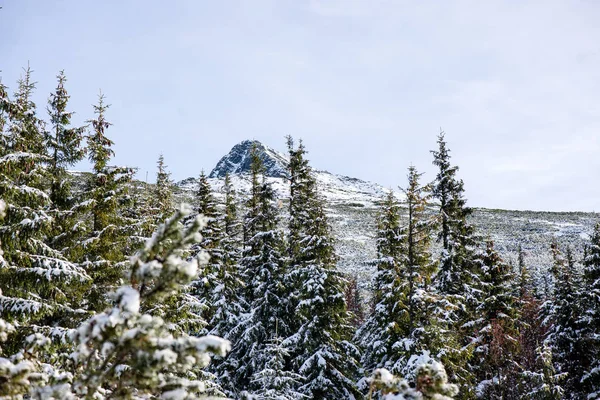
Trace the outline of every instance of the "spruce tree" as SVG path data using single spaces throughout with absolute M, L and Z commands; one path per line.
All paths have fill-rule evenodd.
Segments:
M 578 317 L 582 314 L 580 289 L 574 284 L 577 280 L 573 266 L 562 254 L 555 241 L 551 246 L 553 258 L 553 265 L 551 269 L 554 280 L 554 296 L 547 306 L 549 313 L 548 319 L 551 324 L 547 339 L 552 351 L 557 373 L 566 375 L 563 385 L 565 392 L 565 398 L 579 398 L 584 395 L 580 382 L 590 364 L 588 351 L 581 336 L 581 323 Z
M 395 290 L 398 280 L 405 278 L 399 275 L 401 270 L 400 258 L 402 247 L 402 237 L 400 233 L 400 206 L 391 190 L 382 201 L 378 214 L 376 243 L 377 247 L 377 257 L 375 261 L 377 270 L 373 278 L 372 286 L 374 307 L 372 312 L 358 330 L 354 338 L 363 351 L 361 363 L 367 375 L 377 368 L 392 368 L 392 344 L 400 339 L 400 330 L 398 326 L 404 323 L 399 317 L 407 314 L 402 314 L 401 305 L 405 304 L 406 300 L 403 293 Z M 364 379 L 361 383 L 361 389 L 366 390 Z
M 192 283 L 192 293 L 199 301 L 201 305 L 203 318 L 209 322 L 213 317 L 215 312 L 214 305 L 214 296 L 216 291 L 220 290 L 221 284 L 218 277 L 223 267 L 223 260 L 220 242 L 222 238 L 222 231 L 220 214 L 217 208 L 217 204 L 214 198 L 210 184 L 207 179 L 206 175 L 202 172 L 198 180 L 198 186 L 195 201 L 195 214 L 204 216 L 207 222 L 201 233 L 203 240 L 199 243 L 192 247 L 192 254 L 201 249 L 206 249 L 210 255 L 210 259 L 203 272 L 202 276 L 197 280 Z
M 510 392 L 515 386 L 516 371 L 513 359 L 516 354 L 518 344 L 517 335 L 517 313 L 516 300 L 513 295 L 513 288 L 514 278 L 511 267 L 503 261 L 495 249 L 491 239 L 487 244 L 486 252 L 483 258 L 482 276 L 484 293 L 482 302 L 477 309 L 477 313 L 480 317 L 474 354 L 480 388 L 487 399 L 498 399 L 507 398 Z
M 51 128 L 44 132 L 47 151 L 50 158 L 48 164 L 48 172 L 51 179 L 50 186 L 50 199 L 52 203 L 50 210 L 53 220 L 53 227 L 50 237 L 49 244 L 55 249 L 60 251 L 64 254 L 69 255 L 79 236 L 78 223 L 84 216 L 75 205 L 76 202 L 72 193 L 70 176 L 67 172 L 67 168 L 72 166 L 83 159 L 85 152 L 82 146 L 83 136 L 86 130 L 86 126 L 71 127 L 71 120 L 74 113 L 67 110 L 68 102 L 70 97 L 65 89 L 66 77 L 63 70 L 57 76 L 58 82 L 55 92 L 50 95 L 47 109 L 50 119 Z
M 278 212 L 273 189 L 264 179 L 262 161 L 254 148 L 252 152 L 251 175 L 252 187 L 250 197 L 246 203 L 245 228 L 246 233 L 243 256 L 240 262 L 243 275 L 246 279 L 247 283 L 245 300 L 249 307 L 247 313 L 229 335 L 233 343 L 232 351 L 219 370 L 222 383 L 244 389 L 249 393 L 259 394 L 264 391 L 272 390 L 277 391 L 278 387 L 266 387 L 267 381 L 261 372 L 268 368 L 273 360 L 271 344 L 280 341 L 290 329 L 286 324 L 286 313 L 289 288 L 284 285 L 285 274 L 283 233 L 278 229 Z M 286 391 L 295 392 L 289 386 Z
M 451 351 L 453 362 L 445 360 L 451 379 L 461 386 L 460 398 L 473 398 L 475 394 L 472 388 L 472 377 L 473 366 L 468 364 L 471 356 L 473 340 L 475 336 L 474 328 L 477 318 L 475 311 L 481 302 L 481 270 L 481 256 L 478 249 L 479 242 L 473 226 L 468 220 L 473 210 L 467 206 L 464 194 L 464 184 L 456 175 L 459 167 L 450 165 L 450 153 L 445 140 L 444 131 L 438 135 L 438 149 L 430 152 L 435 156 L 433 163 L 438 169 L 432 190 L 433 197 L 439 204 L 438 213 L 440 229 L 437 239 L 442 248 L 438 263 L 439 267 L 434 283 L 440 298 L 441 319 L 445 332 L 450 333 L 453 339 L 446 337 L 447 342 L 452 344 Z
M 0 197 L 6 202 L 6 216 L 0 228 L 0 239 L 4 253 L 4 262 L 0 263 L 0 286 L 4 292 L 0 295 L 0 317 L 14 323 L 17 329 L 11 338 L 4 346 L 7 350 L 14 349 L 31 331 L 52 332 L 56 340 L 61 340 L 76 320 L 85 290 L 90 278 L 79 266 L 69 261 L 59 252 L 47 245 L 47 237 L 52 227 L 52 218 L 47 211 L 53 204 L 47 192 L 50 179 L 46 166 L 49 160 L 44 143 L 44 126 L 36 113 L 36 106 L 31 99 L 35 86 L 31 79 L 31 71 L 28 67 L 19 83 L 14 100 L 10 100 L 3 88 L 1 95 L 1 108 L 6 120 L 0 138 Z
M 348 282 L 345 293 L 345 297 L 348 311 L 352 314 L 351 325 L 357 328 L 364 322 L 365 316 L 365 307 L 364 300 L 359 288 L 358 283 L 358 275 L 353 275 L 347 278 Z
M 293 141 L 289 137 L 288 142 L 290 157 L 290 200 L 289 243 L 290 271 L 289 280 L 295 288 L 294 300 L 297 322 L 295 332 L 283 342 L 292 349 L 292 365 L 296 368 L 296 372 L 304 377 L 305 381 L 299 391 L 312 399 L 343 398 L 351 398 L 359 394 L 353 380 L 357 372 L 359 354 L 357 348 L 349 342 L 351 328 L 349 324 L 350 316 L 347 311 L 344 297 L 345 281 L 336 267 L 337 258 L 334 250 L 332 233 L 325 213 L 323 201 L 318 195 L 315 179 L 305 157 L 306 152 L 301 142 L 297 148 L 293 148 Z
M 583 330 L 584 340 L 584 344 L 587 349 L 591 365 L 585 369 L 581 382 L 588 394 L 588 399 L 595 399 L 600 398 L 600 223 L 597 223 L 591 236 L 590 241 L 587 247 L 584 262 L 584 281 L 585 285 L 584 310 L 582 318 L 580 322 L 586 328 Z
M 71 337 L 75 344 L 68 363 L 61 369 L 40 362 L 54 351 L 46 347 L 47 339 L 38 334 L 30 336 L 30 346 L 9 358 L 0 358 L 0 396 L 14 398 L 55 399 L 83 399 L 112 398 L 119 399 L 142 398 L 183 399 L 201 398 L 205 395 L 218 395 L 203 378 L 202 368 L 209 363 L 211 354 L 223 355 L 229 347 L 228 342 L 214 336 L 192 337 L 183 333 L 174 334 L 168 323 L 155 313 L 156 306 L 174 295 L 198 273 L 198 264 L 207 258 L 203 255 L 187 262 L 183 258 L 190 245 L 200 240 L 198 231 L 203 220 L 199 218 L 186 230 L 181 230 L 181 220 L 192 211 L 183 206 L 175 215 L 167 220 L 139 252 L 131 260 L 128 284 L 117 288 L 111 295 L 114 305 L 84 321 L 72 332 Z M 5 340 L 5 334 L 12 327 L 0 319 L 0 341 Z
M 241 246 L 240 240 L 241 232 L 241 225 L 238 217 L 236 193 L 227 174 L 224 181 L 223 191 L 224 199 L 224 213 L 221 217 L 221 236 L 219 241 L 221 254 L 221 265 L 217 273 L 218 287 L 213 293 L 210 303 L 214 308 L 214 313 L 212 318 L 209 322 L 210 333 L 217 336 L 228 338 L 229 334 L 238 323 L 247 306 L 242 295 L 245 283 L 241 280 L 242 275 L 239 266 Z
M 133 172 L 132 168 L 110 166 L 109 162 L 114 155 L 112 148 L 114 142 L 106 136 L 106 131 L 111 125 L 106 119 L 105 114 L 109 106 L 104 103 L 104 96 L 100 93 L 98 104 L 93 107 L 97 118 L 87 121 L 91 124 L 92 132 L 87 138 L 88 148 L 88 157 L 93 167 L 93 174 L 86 191 L 86 198 L 83 204 L 89 210 L 90 218 L 86 228 L 86 238 L 81 244 L 81 260 L 86 269 L 93 279 L 94 283 L 92 290 L 88 298 L 91 310 L 103 310 L 110 300 L 105 295 L 121 284 L 126 265 L 126 256 L 135 250 L 130 236 L 129 227 L 124 223 L 123 212 L 128 200 L 128 185 L 131 181 Z
M 433 196 L 439 203 L 440 230 L 438 240 L 442 246 L 439 271 L 436 278 L 436 284 L 442 294 L 447 295 L 447 300 L 455 304 L 456 315 L 452 316 L 459 326 L 472 320 L 470 314 L 478 304 L 479 264 L 477 252 L 478 242 L 475 235 L 473 226 L 467 220 L 473 211 L 466 205 L 463 182 L 456 177 L 458 167 L 450 165 L 450 157 L 443 131 L 438 137 L 438 151 L 432 151 L 434 158 L 433 164 L 439 168 L 433 187 Z
M 171 178 L 164 160 L 164 157 L 161 153 L 157 162 L 157 168 L 156 183 L 152 195 L 152 210 L 155 220 L 155 224 L 160 224 L 170 215 L 173 209 L 173 199 Z

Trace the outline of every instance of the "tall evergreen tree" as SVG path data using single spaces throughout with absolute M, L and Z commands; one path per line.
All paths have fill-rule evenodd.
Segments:
M 596 399 L 600 398 L 600 223 L 597 223 L 591 236 L 590 241 L 587 247 L 586 254 L 584 261 L 584 281 L 585 285 L 584 310 L 581 322 L 584 327 L 584 345 L 587 349 L 591 364 L 584 372 L 581 382 L 588 394 L 588 399 Z
M 402 237 L 400 233 L 400 207 L 391 190 L 383 200 L 378 212 L 376 245 L 377 245 L 376 271 L 372 282 L 374 309 L 356 333 L 355 340 L 363 350 L 362 365 L 367 374 L 376 369 L 385 367 L 392 368 L 392 344 L 398 341 L 401 333 L 399 327 L 405 322 L 399 317 L 407 315 L 402 310 L 402 305 L 407 303 L 403 293 L 396 291 L 397 281 L 405 278 L 400 275 L 401 267 L 400 260 L 402 248 Z M 366 390 L 364 379 L 361 383 L 361 389 Z
M 192 247 L 192 254 L 201 249 L 206 249 L 209 253 L 210 259 L 203 272 L 202 276 L 197 280 L 192 283 L 192 294 L 197 297 L 202 306 L 203 310 L 202 315 L 206 321 L 210 321 L 213 317 L 215 312 L 214 303 L 216 291 L 220 290 L 221 284 L 218 277 L 222 270 L 223 266 L 223 259 L 221 246 L 220 242 L 222 238 L 222 230 L 220 216 L 211 186 L 203 171 L 198 180 L 198 186 L 195 199 L 196 209 L 196 215 L 203 215 L 206 219 L 206 225 L 202 231 L 202 242 Z
M 578 317 L 582 314 L 580 289 L 575 285 L 576 279 L 572 264 L 562 255 L 555 241 L 552 245 L 553 265 L 551 270 L 554 280 L 554 295 L 549 304 L 549 315 L 550 327 L 547 339 L 552 349 L 554 363 L 559 374 L 567 374 L 563 385 L 565 392 L 565 398 L 581 398 L 584 394 L 580 382 L 590 363 L 588 351 L 581 336 L 581 325 Z
M 456 343 L 452 346 L 453 362 L 445 361 L 446 366 L 453 381 L 461 386 L 460 397 L 466 399 L 475 396 L 472 386 L 472 365 L 465 365 L 470 361 L 473 341 L 475 335 L 474 328 L 477 318 L 475 311 L 480 303 L 481 287 L 481 256 L 478 249 L 479 242 L 473 227 L 468 220 L 473 210 L 467 206 L 464 194 L 464 184 L 456 175 L 459 167 L 450 165 L 450 153 L 445 140 L 444 131 L 438 135 L 438 149 L 431 152 L 434 157 L 433 163 L 438 169 L 432 190 L 433 198 L 439 202 L 439 220 L 440 228 L 437 240 L 442 246 L 439 262 L 439 269 L 435 277 L 435 286 L 440 297 L 440 309 L 444 311 L 442 317 L 446 332 L 451 333 L 457 341 L 446 338 L 449 343 Z
M 450 164 L 450 157 L 443 131 L 438 137 L 438 151 L 432 151 L 434 158 L 433 164 L 438 167 L 438 171 L 433 188 L 433 197 L 439 201 L 440 229 L 438 240 L 442 245 L 442 252 L 440 260 L 440 270 L 437 276 L 437 286 L 441 293 L 448 295 L 448 299 L 456 304 L 457 314 L 454 318 L 462 325 L 472 319 L 467 314 L 478 305 L 477 288 L 479 277 L 477 250 L 478 243 L 475 236 L 474 229 L 467 219 L 473 211 L 466 206 L 466 200 L 464 196 L 464 183 L 455 176 L 459 168 Z
M 36 107 L 31 99 L 35 86 L 31 79 L 31 69 L 26 69 L 23 77 L 19 82 L 14 101 L 9 99 L 4 90 L 1 94 L 0 105 L 6 119 L 0 138 L 0 197 L 6 202 L 6 216 L 0 228 L 0 239 L 4 253 L 4 262 L 0 263 L 0 286 L 4 292 L 0 295 L 0 316 L 19 327 L 12 338 L 4 347 L 9 350 L 19 343 L 32 331 L 52 332 L 63 339 L 67 329 L 76 324 L 76 319 L 89 277 L 79 266 L 70 262 L 59 252 L 47 245 L 47 235 L 51 232 L 52 218 L 47 212 L 52 203 L 47 193 L 49 178 L 46 164 L 49 160 L 44 143 L 44 126 L 36 114 Z
M 218 288 L 213 293 L 211 303 L 215 310 L 212 318 L 209 322 L 210 333 L 217 336 L 228 338 L 231 331 L 237 326 L 242 315 L 247 306 L 242 295 L 245 284 L 241 278 L 239 263 L 241 247 L 240 239 L 241 233 L 241 226 L 238 216 L 236 193 L 227 174 L 224 181 L 223 191 L 224 197 L 224 213 L 221 218 L 221 237 L 219 241 L 221 252 L 221 266 L 217 274 Z
M 290 218 L 289 251 L 291 275 L 288 281 L 293 282 L 296 290 L 294 298 L 298 323 L 294 334 L 283 342 L 292 348 L 292 365 L 296 368 L 296 372 L 305 378 L 305 382 L 300 388 L 300 392 L 314 399 L 341 398 L 351 398 L 359 394 L 353 380 L 357 372 L 359 354 L 357 348 L 349 342 L 351 328 L 349 324 L 350 316 L 347 311 L 344 297 L 345 281 L 336 267 L 336 258 L 331 230 L 325 214 L 323 201 L 318 195 L 315 179 L 305 157 L 306 152 L 302 143 L 294 149 L 292 138 L 288 138 L 290 157 Z
M 162 223 L 171 213 L 173 209 L 173 199 L 171 178 L 164 160 L 164 156 L 161 153 L 157 162 L 157 168 L 156 183 L 152 195 L 152 211 L 155 218 L 156 224 Z
M 90 214 L 90 219 L 87 229 L 87 237 L 82 243 L 81 255 L 83 263 L 94 282 L 91 293 L 88 299 L 92 310 L 103 310 L 109 301 L 106 296 L 110 291 L 122 283 L 123 274 L 126 267 L 126 255 L 133 253 L 133 247 L 128 226 L 124 222 L 122 211 L 128 200 L 128 185 L 131 181 L 133 172 L 132 168 L 110 166 L 109 162 L 114 155 L 112 148 L 114 142 L 106 136 L 106 131 L 111 125 L 106 119 L 105 113 L 109 106 L 104 103 L 104 96 L 100 94 L 98 104 L 93 107 L 97 118 L 88 121 L 92 127 L 92 133 L 87 137 L 89 159 L 93 167 L 93 175 L 88 185 L 87 192 L 87 198 L 84 203 Z
M 510 266 L 504 262 L 496 251 L 492 241 L 488 241 L 486 252 L 483 258 L 483 282 L 484 298 L 477 310 L 480 320 L 478 327 L 475 354 L 475 363 L 480 387 L 486 398 L 491 399 L 501 399 L 509 397 L 510 390 L 515 389 L 517 372 L 513 359 L 517 351 L 518 341 L 516 300 L 513 295 L 513 287 L 514 277 Z
M 284 285 L 285 267 L 283 260 L 284 244 L 282 232 L 278 228 L 278 214 L 274 192 L 269 184 L 264 181 L 262 161 L 253 148 L 251 168 L 252 185 L 250 197 L 247 202 L 247 209 L 245 219 L 245 229 L 246 235 L 243 256 L 240 263 L 247 281 L 246 298 L 249 308 L 248 312 L 235 329 L 230 334 L 233 344 L 232 351 L 220 369 L 222 381 L 255 394 L 267 391 L 284 389 L 275 387 L 266 387 L 267 379 L 261 371 L 272 367 L 273 357 L 271 343 L 280 341 L 289 330 L 286 321 L 287 300 L 289 288 Z M 289 398 L 296 398 L 294 388 L 285 386 Z
M 359 279 L 357 275 L 353 275 L 347 278 L 348 282 L 345 293 L 345 297 L 348 311 L 352 314 L 351 325 L 357 328 L 362 324 L 365 318 L 365 305 L 364 300 L 359 288 L 358 283 L 358 279 Z

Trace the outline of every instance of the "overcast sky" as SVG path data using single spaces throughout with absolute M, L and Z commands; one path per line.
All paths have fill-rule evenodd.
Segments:
M 235 143 L 251 137 L 279 150 L 285 150 L 284 134 L 304 139 L 313 167 L 390 186 L 405 185 L 406 168 L 412 163 L 430 179 L 435 176 L 429 151 L 435 147 L 436 135 L 443 128 L 472 206 L 512 209 L 600 211 L 600 1 L 489 1 L 313 0 L 182 1 L 0 0 L 0 75 L 11 90 L 28 61 L 38 82 L 37 103 L 43 111 L 59 70 L 66 70 L 72 107 L 80 121 L 90 118 L 97 93 L 101 88 L 111 106 L 107 116 L 114 125 L 107 133 L 116 143 L 116 163 L 136 166 L 153 176 L 157 157 L 162 151 L 175 181 L 210 169 Z

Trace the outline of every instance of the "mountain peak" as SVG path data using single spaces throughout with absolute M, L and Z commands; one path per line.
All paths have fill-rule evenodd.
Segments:
M 287 173 L 288 159 L 280 153 L 264 145 L 260 142 L 256 140 L 244 140 L 233 147 L 228 154 L 222 157 L 210 174 L 209 178 L 221 178 L 228 174 L 239 174 L 249 172 L 251 162 L 250 153 L 253 146 L 256 146 L 259 156 L 263 162 L 265 169 L 265 175 L 271 177 L 286 177 Z

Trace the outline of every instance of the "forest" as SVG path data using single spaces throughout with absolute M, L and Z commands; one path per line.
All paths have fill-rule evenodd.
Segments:
M 13 90 L 0 83 L 0 397 L 11 399 L 185 399 L 221 397 L 258 400 L 343 399 L 600 399 L 600 223 L 595 227 L 581 255 L 554 242 L 548 249 L 552 260 L 546 286 L 533 279 L 522 251 L 515 265 L 502 259 L 491 240 L 484 239 L 471 223 L 464 185 L 452 160 L 444 134 L 440 132 L 430 156 L 438 174 L 428 183 L 414 165 L 397 175 L 405 197 L 401 202 L 391 191 L 381 200 L 377 218 L 375 273 L 366 294 L 355 278 L 339 271 L 330 220 L 303 143 L 287 136 L 289 200 L 282 204 L 265 178 L 261 158 L 253 151 L 249 176 L 251 187 L 249 195 L 238 194 L 227 176 L 218 197 L 204 173 L 200 175 L 192 204 L 175 204 L 172 179 L 162 155 L 158 161 L 155 184 L 145 186 L 135 179 L 135 167 L 114 166 L 109 104 L 102 94 L 89 111 L 90 118 L 83 126 L 73 126 L 65 73 L 60 72 L 44 112 L 32 101 L 36 83 L 28 68 Z M 92 171 L 76 182 L 73 166 L 87 158 Z

